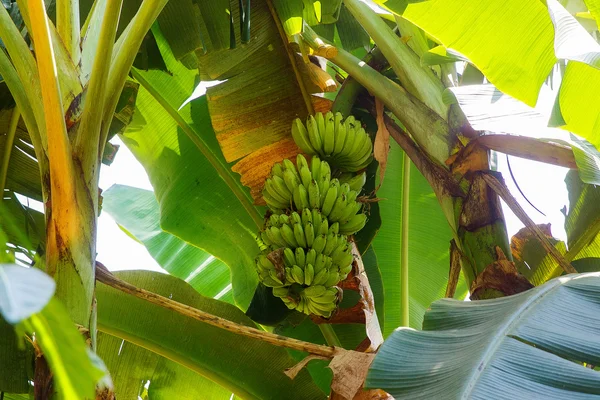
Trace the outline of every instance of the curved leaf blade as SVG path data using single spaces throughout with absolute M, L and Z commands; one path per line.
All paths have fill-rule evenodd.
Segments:
M 153 192 L 137 188 L 120 185 L 114 185 L 104 193 L 103 210 L 109 213 L 118 224 L 145 246 L 150 254 L 159 264 L 163 268 L 172 275 L 184 280 L 189 283 L 201 294 L 208 297 L 222 296 L 230 290 L 230 271 L 226 264 L 204 251 L 160 229 L 160 209 Z
M 256 399 L 284 398 L 305 399 L 318 399 L 326 397 L 314 384 L 305 370 L 292 381 L 282 372 L 295 363 L 285 350 L 262 342 L 237 335 L 183 316 L 118 291 L 100 283 L 97 288 L 99 330 L 127 340 L 185 366 L 213 381 L 243 398 Z M 239 309 L 229 304 L 201 296 L 183 281 L 167 275 L 146 271 L 123 271 L 114 275 L 136 286 L 156 293 L 237 323 L 255 326 Z
M 367 387 L 381 388 L 397 398 L 526 398 L 541 397 L 548 398 L 593 398 L 600 393 L 600 375 L 577 362 L 597 364 L 600 360 L 600 273 L 571 275 L 553 280 L 543 285 L 519 294 L 493 300 L 466 302 L 446 299 L 435 302 L 424 318 L 424 331 L 401 329 L 394 332 L 381 348 L 372 365 L 367 380 Z
M 257 229 L 256 217 L 260 214 L 253 205 L 249 194 L 230 170 L 222 155 L 211 125 L 205 96 L 186 102 L 196 87 L 198 73 L 188 70 L 176 61 L 157 29 L 152 28 L 170 73 L 159 71 L 133 71 L 140 84 L 136 105 L 134 121 L 120 137 L 147 171 L 160 207 L 162 229 L 204 250 L 225 262 L 231 270 L 234 297 L 237 304 L 244 309 L 248 307 L 258 280 L 254 267 L 254 257 L 259 252 L 254 233 Z
M 9 324 L 16 324 L 28 318 L 44 309 L 52 297 L 54 293 L 56 285 L 53 279 L 43 272 L 34 268 L 26 268 L 15 265 L 0 265 L 0 314 Z

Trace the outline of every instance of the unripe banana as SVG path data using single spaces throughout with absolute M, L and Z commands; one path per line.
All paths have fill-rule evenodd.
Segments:
M 287 169 L 283 171 L 283 176 L 284 182 L 289 191 L 293 194 L 296 187 L 300 184 L 300 180 L 299 180 L 294 172 L 291 171 Z
M 287 267 L 288 266 L 292 266 L 296 264 L 297 264 L 294 254 L 294 253 L 290 248 L 286 247 L 284 250 L 284 259 Z
M 316 250 L 315 252 L 314 248 L 309 250 L 306 253 L 306 264 L 310 264 L 314 266 L 315 266 L 317 255 Z
M 341 262 L 343 259 L 343 255 L 347 252 L 348 252 L 347 246 L 344 245 L 336 247 L 332 253 L 331 252 L 331 257 L 335 265 L 342 265 Z
M 365 226 L 367 218 L 366 214 L 357 214 L 353 216 L 344 224 L 340 225 L 340 232 L 347 235 L 351 235 L 360 230 Z
M 268 237 L 272 244 L 273 245 L 277 247 L 284 247 L 288 244 L 287 242 L 284 238 L 280 229 L 276 227 L 271 227 L 266 230 L 266 232 Z
M 307 247 L 312 247 L 315 237 L 315 233 L 313 224 L 309 222 L 308 224 L 304 225 L 304 233 Z
M 292 268 L 292 275 L 295 281 L 298 283 L 303 285 L 304 283 L 304 274 L 303 269 L 298 266 L 299 265 L 294 265 Z
M 357 137 L 356 131 L 355 128 L 351 127 L 347 127 L 346 138 L 344 145 L 339 155 L 340 160 L 345 160 L 350 154 L 352 150 Z
M 259 255 L 258 260 L 261 266 L 266 269 L 269 270 L 275 270 L 275 267 L 269 259 L 264 255 Z
M 281 201 L 276 199 L 268 193 L 268 192 L 265 187 L 262 192 L 263 198 L 264 198 L 266 203 L 272 208 L 279 209 L 285 209 L 287 206 L 287 204 Z
M 321 269 L 318 273 L 315 269 L 316 274 L 313 280 L 313 285 L 321 285 L 325 283 L 329 276 L 329 272 L 325 269 Z
M 309 170 L 310 170 L 308 163 L 306 159 L 303 154 L 298 154 L 296 157 L 296 167 L 299 172 L 303 167 Z
M 302 221 L 300 215 L 296 212 L 292 212 L 289 218 L 290 218 L 290 224 L 293 224 L 291 225 L 298 223 L 298 224 L 302 223 Z
M 315 269 L 315 273 L 319 273 L 321 270 L 325 269 L 327 260 L 329 259 L 329 257 L 323 254 L 319 253 L 317 253 L 316 259 L 314 264 L 313 264 Z
M 325 131 L 323 135 L 323 153 L 327 156 L 331 155 L 334 149 L 334 142 L 335 138 L 334 134 L 335 128 L 335 119 L 333 113 L 328 112 L 325 117 Z
M 299 247 L 295 249 L 295 256 L 296 264 L 294 265 L 298 265 L 300 268 L 304 268 L 305 266 L 305 261 L 306 259 L 304 249 L 300 247 Z
M 308 208 L 309 206 L 308 197 L 308 193 L 304 185 L 300 184 L 295 188 L 293 195 L 294 203 L 297 209 L 300 210 L 304 208 Z
M 319 132 L 323 134 L 325 133 L 326 128 L 325 115 L 322 113 L 316 113 L 314 119 L 316 122 L 316 126 Z M 322 145 L 317 148 L 315 146 L 315 150 L 319 151 L 320 149 L 322 152 Z M 310 121 L 310 116 L 309 119 Z
M 316 181 L 315 180 L 311 180 L 308 187 L 308 191 L 309 201 L 310 207 L 314 208 L 318 208 L 320 205 L 320 200 L 319 187 Z
M 324 218 L 321 223 L 321 225 L 318 231 L 319 234 L 327 235 L 329 228 L 329 226 L 327 218 Z
M 271 276 L 267 276 L 263 278 L 262 277 L 262 281 L 266 286 L 273 287 L 279 287 L 283 286 L 283 283 L 279 281 L 274 280 Z
M 363 187 L 366 182 L 366 172 L 357 175 L 348 180 L 347 182 L 351 190 L 356 191 L 354 192 L 360 193 Z
M 273 281 L 277 283 L 279 286 L 283 286 L 283 283 L 277 275 L 277 271 L 275 269 L 271 269 L 270 271 L 269 269 L 269 275 Z
M 311 159 L 311 171 L 312 177 L 313 179 L 318 181 L 319 177 L 320 177 L 321 167 L 321 162 L 320 158 L 316 155 L 313 155 Z
M 309 116 L 307 123 L 307 128 L 309 140 L 312 146 L 315 151 L 310 154 L 319 153 L 322 146 L 322 138 L 320 132 L 325 132 L 319 130 L 318 124 L 313 116 Z
M 302 294 L 308 298 L 310 298 L 319 297 L 323 295 L 327 292 L 326 287 L 318 285 L 315 285 L 305 288 Z
M 316 229 L 318 229 L 320 227 L 322 220 L 322 216 L 320 212 L 317 208 L 313 208 L 312 211 L 312 222 L 315 228 Z
M 308 188 L 312 180 L 312 175 L 309 169 L 309 168 L 304 166 L 300 169 L 300 173 L 302 184 L 307 188 Z
M 288 224 L 282 226 L 280 230 L 281 235 L 289 247 L 298 247 L 298 244 L 295 239 L 293 230 Z M 273 229 L 275 228 L 270 228 Z
M 310 142 L 308 132 L 306 128 L 300 119 L 296 118 L 293 122 L 292 127 L 292 136 L 295 142 L 298 146 L 303 151 L 308 154 L 313 154 L 316 152 Z
M 335 234 L 330 232 L 327 236 L 326 245 L 322 253 L 329 256 L 337 245 L 337 238 Z
M 320 235 L 316 237 L 313 243 L 313 249 L 315 250 L 317 254 L 321 254 L 323 251 L 327 242 L 326 237 L 324 234 L 320 234 Z
M 336 113 L 334 130 L 335 142 L 333 154 L 339 154 L 341 151 L 345 142 L 346 137 L 347 133 L 347 128 L 342 122 L 342 117 L 341 113 Z
M 295 279 L 293 275 L 293 265 L 285 269 L 286 282 L 292 285 L 295 281 Z
M 287 204 L 289 199 L 284 193 L 281 193 L 276 189 L 274 184 L 271 178 L 268 178 L 265 183 L 265 189 L 269 195 L 280 203 L 283 204 Z
M 329 287 L 330 287 L 337 284 L 339 281 L 339 275 L 337 271 L 333 271 L 329 273 L 329 276 L 327 280 L 324 284 L 324 286 Z
M 289 289 L 285 287 L 280 287 L 278 288 L 273 288 L 273 294 L 278 297 L 285 297 L 288 295 L 289 291 Z
M 307 247 L 306 239 L 302 225 L 303 224 L 297 223 L 293 225 L 293 228 L 294 236 L 298 245 L 299 246 L 305 248 Z
M 339 232 L 339 224 L 340 223 L 336 222 L 332 224 L 331 224 L 329 228 L 328 233 L 332 233 L 337 235 Z
M 271 177 L 277 176 L 281 178 L 283 178 L 283 174 L 284 170 L 283 166 L 281 163 L 277 163 L 275 164 L 274 164 L 271 170 Z
M 313 221 L 312 215 L 313 215 L 312 211 L 309 209 L 304 208 L 302 211 L 301 221 L 304 226 L 310 222 L 311 224 Z
M 340 225 L 347 223 L 356 213 L 360 208 L 361 204 L 354 201 L 349 198 L 348 203 L 342 215 L 339 220 Z M 358 203 L 358 207 L 357 209 L 357 205 Z
M 347 195 L 343 194 L 337 198 L 335 203 L 331 211 L 328 216 L 329 221 L 338 221 L 343 214 L 347 205 Z
M 338 197 L 338 190 L 336 187 L 332 187 L 330 182 L 330 186 L 324 199 L 323 200 L 321 207 L 321 211 L 323 215 L 328 216 L 331 212 L 334 206 L 335 202 Z
M 279 215 L 276 214 L 272 214 L 269 218 L 267 225 L 268 227 L 273 226 L 280 226 L 279 221 Z
M 300 177 L 297 171 L 297 169 L 295 165 L 288 159 L 285 159 L 281 162 L 283 162 L 283 166 L 285 170 L 288 170 L 292 172 L 295 176 L 298 181 L 300 181 Z
M 279 217 L 279 226 L 281 226 L 285 224 L 289 224 L 289 216 L 285 214 L 280 214 Z
M 314 276 L 314 268 L 312 264 L 308 264 L 305 266 L 304 273 L 304 284 L 310 286 L 312 283 Z

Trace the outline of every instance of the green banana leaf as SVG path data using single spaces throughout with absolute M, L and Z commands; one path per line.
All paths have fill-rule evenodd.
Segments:
M 446 47 L 454 49 L 468 58 L 498 89 L 532 106 L 536 103 L 540 88 L 558 59 L 573 60 L 568 63 L 557 100 L 557 107 L 567 128 L 598 146 L 598 128 L 594 122 L 600 112 L 600 105 L 593 99 L 600 87 L 599 46 L 571 15 L 555 0 L 540 2 L 536 0 L 472 0 L 459 7 L 454 3 L 441 0 L 434 0 L 407 5 L 404 1 L 375 0 L 380 4 L 417 25 Z
M 567 243 L 570 251 L 577 246 L 578 252 L 573 259 L 593 257 L 600 257 L 600 206 L 600 187 L 593 185 L 583 183 L 579 178 L 576 171 L 569 171 L 565 179 L 569 194 L 569 208 L 565 220 L 565 230 L 567 234 Z
M 600 396 L 600 374 L 586 366 L 600 364 L 600 273 L 570 275 L 555 279 L 543 285 L 519 294 L 498 299 L 467 302 L 446 299 L 435 302 L 425 316 L 423 331 L 400 329 L 393 333 L 380 349 L 370 369 L 366 383 L 368 388 L 381 388 L 397 399 L 455 399 L 459 398 L 490 399 L 591 399 Z
M 150 351 L 118 338 L 101 332 L 98 336 L 97 351 L 99 356 L 103 359 L 111 373 L 117 398 L 121 400 L 138 400 L 146 389 L 149 399 L 154 400 L 165 399 L 176 399 L 187 400 L 204 399 L 227 400 L 231 398 L 232 393 L 206 378 L 180 364 L 173 362 Z
M 153 30 L 169 72 L 132 70 L 135 78 L 140 84 L 136 105 L 137 109 L 132 123 L 120 137 L 146 169 L 160 207 L 160 225 L 163 230 L 206 251 L 226 263 L 231 270 L 234 300 L 243 309 L 248 307 L 258 280 L 254 267 L 254 258 L 259 252 L 254 236 L 259 227 L 248 211 L 255 216 L 260 215 L 252 203 L 248 192 L 238 181 L 223 158 L 209 119 L 206 97 L 202 96 L 183 105 L 194 90 L 197 83 L 197 73 L 189 70 L 175 59 L 156 25 Z
M 103 284 L 98 284 L 96 291 L 98 302 L 98 324 L 99 330 L 156 353 L 198 373 L 245 399 L 274 399 L 278 398 L 311 399 L 325 398 L 324 393 L 319 390 L 305 370 L 292 381 L 283 373 L 284 369 L 293 366 L 295 362 L 284 349 L 238 335 L 189 318 L 115 290 Z M 117 277 L 131 284 L 240 324 L 255 326 L 249 318 L 233 305 L 201 296 L 185 282 L 171 276 L 148 271 L 127 271 L 115 273 Z
M 449 274 L 449 251 L 452 235 L 438 202 L 431 188 L 416 168 L 412 165 L 410 178 L 409 209 L 409 289 L 410 327 L 420 328 L 424 313 L 433 301 L 444 296 Z M 379 205 L 382 223 L 379 231 L 372 245 L 377 258 L 382 277 L 385 301 L 384 311 L 385 315 L 384 338 L 390 335 L 394 329 L 401 325 L 401 295 L 400 284 L 401 246 L 401 232 L 402 220 L 401 215 L 403 167 L 404 153 L 395 142 L 392 142 L 384 181 L 376 196 L 381 198 Z M 464 298 L 467 292 L 466 285 L 462 279 L 454 295 L 458 298 Z
M 229 268 L 223 262 L 204 251 L 160 229 L 160 210 L 154 194 L 150 191 L 122 185 L 114 185 L 103 194 L 103 210 L 109 213 L 119 226 L 144 245 L 152 257 L 157 261 L 160 266 L 171 274 L 187 282 L 202 295 L 213 298 L 218 295 L 221 300 L 232 301 L 230 285 L 231 281 Z

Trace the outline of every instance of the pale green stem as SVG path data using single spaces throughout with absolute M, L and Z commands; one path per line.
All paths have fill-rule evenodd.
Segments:
M 403 172 L 402 197 L 401 222 L 402 220 L 401 233 L 401 322 L 402 326 L 409 326 L 409 239 L 409 210 L 410 188 L 410 178 L 411 162 L 408 156 L 404 153 Z
M 373 9 L 360 0 L 343 0 L 347 8 L 371 37 L 388 61 L 404 88 L 410 93 L 415 96 L 445 120 L 448 115 L 448 106 L 442 100 L 442 93 L 445 88 L 429 67 L 421 67 L 419 56 L 404 42 L 395 33 Z
M 154 22 L 169 0 L 144 0 L 138 11 L 134 17 L 130 22 L 116 44 L 109 75 L 102 121 L 102 128 L 100 137 L 98 158 L 102 157 L 102 150 L 106 142 L 111 121 L 128 74 L 132 66 L 136 56 L 144 38 Z
M 56 0 L 56 25 L 57 31 L 73 61 L 76 66 L 79 63 L 81 55 L 80 44 L 80 25 L 79 0 Z
M 29 47 L 21 35 L 8 13 L 4 7 L 0 7 L 0 38 L 3 42 L 10 57 L 11 61 L 18 76 L 29 104 L 29 108 L 33 111 L 36 123 L 42 139 L 42 143 L 45 150 L 47 147 L 47 142 L 45 136 L 45 123 L 40 82 L 36 62 Z M 26 111 L 20 104 L 19 106 L 25 115 Z
M 320 324 L 318 325 L 326 341 L 326 342 L 329 346 L 342 347 L 341 343 L 338 338 L 336 333 L 333 328 L 330 324 Z
M 224 181 L 245 209 L 256 224 L 259 229 L 263 227 L 263 217 L 230 173 L 230 169 L 218 159 L 200 136 L 196 134 L 186 121 L 182 118 L 177 109 L 171 106 L 158 90 L 151 85 L 134 67 L 131 71 L 134 78 L 139 82 L 142 87 L 150 93 L 153 97 L 169 114 L 186 134 L 188 137 L 196 146 Z
M 411 134 L 421 149 L 440 165 L 444 165 L 450 153 L 450 146 L 449 141 L 450 131 L 447 122 L 436 113 L 396 83 L 382 75 L 367 64 L 346 51 L 338 49 L 329 53 L 328 59 L 344 70 L 355 79 L 373 95 L 381 100 L 390 111 L 395 115 Z M 306 24 L 303 37 L 312 48 L 319 49 L 325 41 L 317 36 Z
M 95 55 L 81 120 L 75 141 L 75 152 L 79 155 L 86 184 L 90 188 L 95 186 L 91 183 L 96 181 L 98 170 L 97 164 L 104 102 L 107 78 L 111 64 L 106 61 L 111 59 L 114 45 L 119 17 L 123 0 L 108 0 L 102 23 L 99 40 Z
M 18 107 L 15 107 L 12 112 L 8 131 L 6 135 L 4 154 L 0 168 L 0 203 L 3 201 L 6 184 L 8 169 L 15 136 L 17 128 L 18 123 L 20 118 L 20 113 Z

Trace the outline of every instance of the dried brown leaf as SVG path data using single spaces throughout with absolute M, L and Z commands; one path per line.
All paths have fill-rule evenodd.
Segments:
M 355 398 L 359 394 L 366 378 L 370 366 L 376 354 L 371 353 L 364 353 L 336 348 L 336 354 L 329 364 L 329 368 L 333 371 L 333 376 L 331 386 L 332 391 L 343 398 L 350 400 Z

